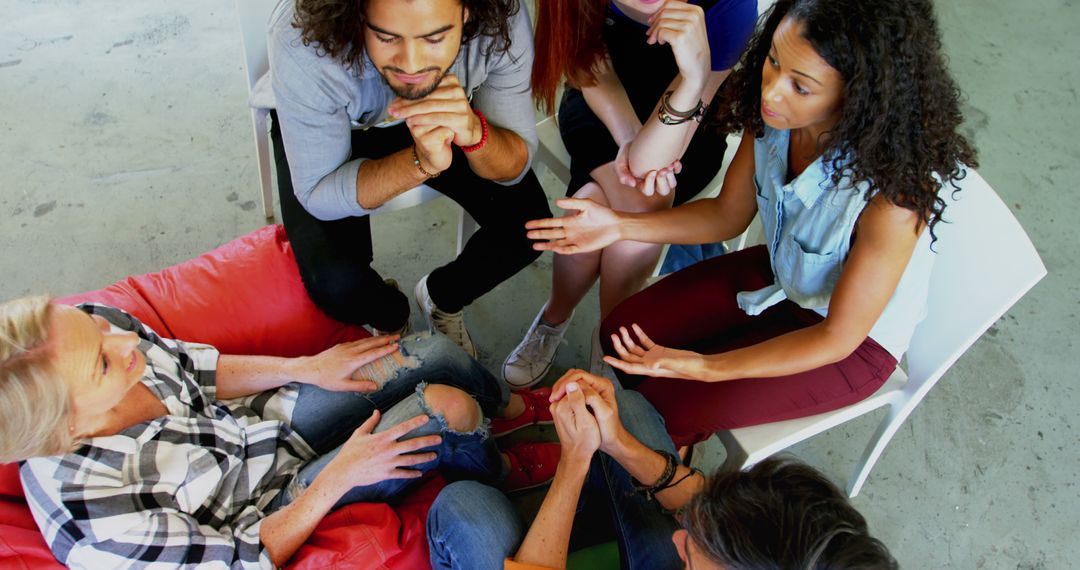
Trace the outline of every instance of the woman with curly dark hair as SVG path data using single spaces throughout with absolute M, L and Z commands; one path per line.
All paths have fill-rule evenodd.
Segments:
M 976 166 L 974 150 L 957 129 L 961 122 L 958 91 L 945 66 L 930 0 L 778 0 L 715 103 L 723 129 L 745 131 L 719 197 L 649 214 L 617 212 L 587 200 L 563 200 L 559 206 L 578 211 L 575 216 L 530 222 L 537 249 L 569 254 L 595 250 L 621 239 L 660 243 L 701 243 L 734 238 L 760 214 L 766 244 L 685 268 L 620 304 L 602 324 L 601 339 L 626 385 L 638 388 L 661 412 L 677 445 L 701 441 L 716 431 L 822 413 L 859 401 L 876 391 L 891 374 L 926 311 L 934 226 L 944 218 L 946 202 L 967 168 Z

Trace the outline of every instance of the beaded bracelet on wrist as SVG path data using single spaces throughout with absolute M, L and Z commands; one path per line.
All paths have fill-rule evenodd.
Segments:
M 414 164 L 422 175 L 429 179 L 437 177 L 442 172 L 437 172 L 433 173 L 426 170 L 421 163 L 416 148 L 415 143 L 412 149 L 412 155 Z
M 476 144 L 467 146 L 460 147 L 464 153 L 469 153 L 474 152 L 484 147 L 488 141 L 489 133 L 489 129 L 488 124 L 484 115 L 481 111 L 474 109 L 473 113 L 477 116 L 480 121 L 482 130 L 481 138 Z

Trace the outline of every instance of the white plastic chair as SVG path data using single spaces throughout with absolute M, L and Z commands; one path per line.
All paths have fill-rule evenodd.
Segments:
M 267 50 L 267 29 L 270 15 L 279 0 L 236 0 L 245 60 L 245 69 L 249 96 L 256 83 L 269 69 Z M 262 203 L 265 216 L 269 220 L 274 219 L 271 173 L 271 157 L 267 125 L 268 109 L 252 109 L 251 113 L 261 189 Z M 374 214 L 390 212 L 412 207 L 443 195 L 427 185 L 420 185 L 393 198 L 374 210 Z M 457 242 L 457 253 L 461 252 L 467 240 L 476 230 L 477 224 L 465 210 L 460 209 Z
M 874 395 L 856 404 L 831 412 L 803 418 L 721 432 L 717 434 L 729 453 L 724 467 L 746 468 L 792 445 L 838 425 L 884 406 L 888 406 L 888 412 L 876 429 L 856 466 L 847 486 L 849 497 L 856 497 L 869 473 L 898 429 L 952 364 L 994 323 L 1047 273 L 1035 248 L 1009 209 L 976 171 L 970 169 L 955 200 L 950 199 L 945 214 L 946 223 L 937 224 L 935 231 L 939 238 L 934 247 L 938 254 L 931 277 L 928 316 L 917 328 L 906 356 L 907 374 L 899 368 Z

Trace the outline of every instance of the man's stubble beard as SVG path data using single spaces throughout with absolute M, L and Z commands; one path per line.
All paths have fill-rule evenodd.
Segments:
M 399 88 L 389 81 L 388 77 L 392 72 L 388 68 L 384 68 L 380 73 L 381 77 L 390 89 L 398 96 L 407 100 L 419 100 L 424 98 L 431 94 L 439 85 L 448 71 L 447 69 L 439 69 L 437 77 L 429 85 L 406 85 L 401 88 Z

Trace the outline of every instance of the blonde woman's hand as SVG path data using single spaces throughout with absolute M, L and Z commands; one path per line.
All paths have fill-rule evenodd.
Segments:
M 357 428 L 323 472 L 333 481 L 336 487 L 345 491 L 355 486 L 370 485 L 391 479 L 409 479 L 421 477 L 423 473 L 411 467 L 434 460 L 438 455 L 434 452 L 417 452 L 422 449 L 439 445 L 443 439 L 437 435 L 429 435 L 398 441 L 410 432 L 423 426 L 431 419 L 425 415 L 419 415 L 379 433 L 372 433 L 382 415 L 376 410 L 361 426 Z
M 303 376 L 298 380 L 331 391 L 346 391 L 369 392 L 376 391 L 379 385 L 369 380 L 358 380 L 353 378 L 354 371 L 363 366 L 399 351 L 398 334 L 361 339 L 336 345 L 314 356 L 302 359 L 300 366 Z

